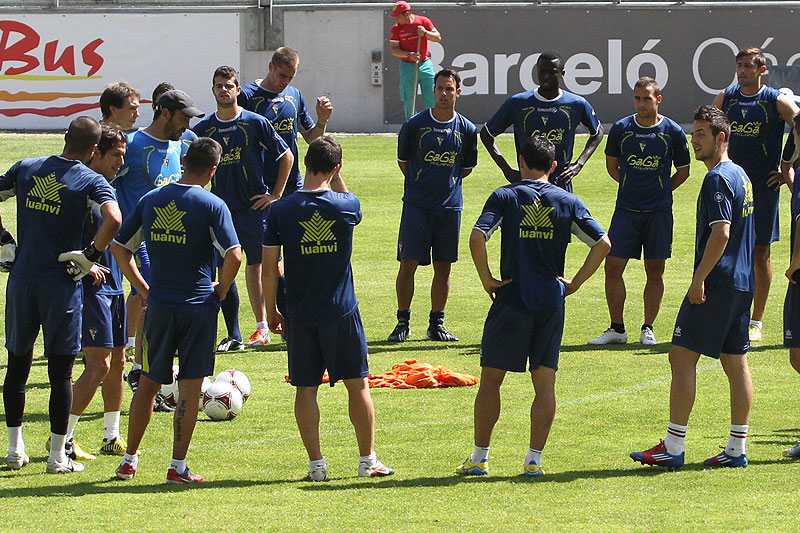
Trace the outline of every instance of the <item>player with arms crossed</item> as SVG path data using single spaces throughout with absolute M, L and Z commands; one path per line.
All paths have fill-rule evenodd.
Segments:
M 529 365 L 534 392 L 531 414 L 530 441 L 524 464 L 524 474 L 533 478 L 543 475 L 541 456 L 556 413 L 555 380 L 563 331 L 565 297 L 577 291 L 602 263 L 610 248 L 609 239 L 578 198 L 547 181 L 556 168 L 554 144 L 541 135 L 526 140 L 521 147 L 519 161 L 521 180 L 498 189 L 489 197 L 470 237 L 470 247 L 474 263 L 484 289 L 493 301 L 486 320 L 481 345 L 481 380 L 474 407 L 474 453 L 456 470 L 461 475 L 486 475 L 489 470 L 488 456 L 492 432 L 500 414 L 500 388 L 507 372 L 524 372 Z M 571 280 L 563 278 L 566 249 L 572 232 L 591 247 L 582 266 Z M 490 271 L 486 242 L 499 226 L 502 232 L 500 265 L 501 279 L 495 279 Z
M 279 160 L 279 174 L 288 176 L 293 164 L 293 157 L 286 143 L 278 136 L 270 122 L 262 116 L 242 108 L 237 104 L 237 98 L 241 91 L 237 72 L 231 66 L 221 66 L 214 71 L 212 89 L 217 105 L 217 111 L 200 121 L 193 129 L 198 135 L 212 138 L 219 142 L 223 149 L 220 164 L 212 180 L 211 192 L 223 199 L 231 211 L 237 235 L 247 258 L 246 281 L 250 301 L 257 322 L 264 322 L 266 318 L 261 280 L 262 243 L 265 223 L 265 210 L 276 198 L 269 193 L 263 179 L 264 159 Z M 235 282 L 221 306 L 228 332 L 227 337 L 217 345 L 217 351 L 225 352 L 244 348 L 238 320 L 239 306 L 238 292 Z
M 630 258 L 639 259 L 644 247 L 644 263 L 647 280 L 644 291 L 644 323 L 641 328 L 640 341 L 646 345 L 658 344 L 652 329 L 663 299 L 665 260 L 671 256 L 673 219 L 672 212 L 672 192 L 689 177 L 690 154 L 685 132 L 673 121 L 657 112 L 662 98 L 660 87 L 654 79 L 645 76 L 634 84 L 635 114 L 617 121 L 610 130 L 606 146 L 606 167 L 609 174 L 619 184 L 616 207 L 609 230 L 612 248 L 605 262 L 605 290 L 611 321 L 610 327 L 600 336 L 588 341 L 590 345 L 624 343 L 628 340 L 623 317 L 626 291 L 623 273 Z M 670 171 L 673 164 L 676 170 L 674 174 Z
M 362 219 L 359 199 L 348 190 L 340 175 L 342 152 L 339 142 L 327 135 L 310 142 L 304 161 L 306 172 L 303 190 L 272 204 L 267 212 L 267 229 L 264 236 L 263 261 L 263 282 L 270 327 L 272 331 L 286 334 L 290 381 L 296 388 L 295 415 L 301 437 L 309 457 L 309 481 L 324 481 L 327 477 L 327 465 L 320 447 L 319 428 L 320 416 L 317 395 L 325 370 L 329 372 L 330 386 L 342 379 L 348 392 L 350 418 L 355 430 L 360 456 L 357 474 L 362 477 L 388 476 L 395 472 L 377 459 L 374 449 L 375 414 L 368 383 L 367 346 L 354 289 L 351 263 L 353 229 Z M 277 308 L 278 262 L 282 247 L 286 262 L 287 312 L 285 318 Z
M 540 85 L 537 89 L 517 94 L 506 100 L 480 131 L 480 137 L 485 147 L 508 181 L 512 183 L 520 180 L 520 172 L 511 168 L 496 144 L 495 137 L 504 132 L 509 126 L 513 126 L 517 158 L 521 153 L 521 148 L 528 138 L 537 135 L 546 137 L 555 144 L 557 168 L 550 176 L 550 181 L 571 193 L 573 179 L 580 171 L 599 145 L 604 133 L 591 105 L 582 97 L 559 88 L 564 74 L 564 60 L 558 52 L 550 51 L 541 54 L 537 61 L 537 72 Z M 576 131 L 581 123 L 590 130 L 590 136 L 581 154 L 573 164 L 572 159 Z
M 697 206 L 696 247 L 694 271 L 691 283 L 678 313 L 669 356 L 672 373 L 669 405 L 670 417 L 665 440 L 649 450 L 631 453 L 630 458 L 643 464 L 679 469 L 684 465 L 685 435 L 696 392 L 696 367 L 701 354 L 720 360 L 730 385 L 731 424 L 729 442 L 722 452 L 704 461 L 704 465 L 714 467 L 747 467 L 746 442 L 753 390 L 747 355 L 749 349 L 748 326 L 754 285 L 752 268 L 754 239 L 753 188 L 745 171 L 730 160 L 727 153 L 730 126 L 724 112 L 713 106 L 700 106 L 694 117 L 691 143 L 697 160 L 702 161 L 708 170 L 701 186 Z
M 276 131 L 291 150 L 293 161 L 291 168 L 287 176 L 282 166 L 284 159 L 277 160 L 266 156 L 263 178 L 272 198 L 282 198 L 301 188 L 303 182 L 299 167 L 297 136 L 299 132 L 308 144 L 325 133 L 327 123 L 332 113 L 333 107 L 327 96 L 319 96 L 316 100 L 316 110 L 318 119 L 315 124 L 307 110 L 305 100 L 298 89 L 290 85 L 297 72 L 299 65 L 299 57 L 296 51 L 287 47 L 280 47 L 274 53 L 268 66 L 268 74 L 262 79 L 243 86 L 238 98 L 239 105 L 268 119 Z M 257 318 L 257 328 L 246 344 L 250 347 L 262 346 L 269 343 L 269 333 L 264 316 L 259 314 Z M 283 308 L 285 291 L 284 278 L 280 276 L 279 305 Z
M 779 240 L 778 204 L 780 187 L 782 180 L 779 165 L 783 143 L 784 122 L 792 126 L 792 117 L 799 111 L 792 99 L 775 89 L 762 84 L 762 77 L 767 68 L 765 56 L 761 50 L 753 47 L 740 50 L 736 56 L 736 75 L 739 83 L 720 92 L 712 104 L 725 112 L 730 123 L 729 155 L 732 161 L 743 168 L 752 182 L 754 207 L 755 241 L 754 258 L 755 286 L 752 315 L 749 327 L 749 338 L 751 342 L 762 341 L 763 327 L 762 321 L 772 279 L 772 267 L 770 253 L 771 243 Z
M 164 93 L 155 104 L 157 108 L 151 126 L 129 133 L 125 161 L 114 183 L 124 220 L 130 217 L 141 197 L 153 189 L 179 180 L 181 176 L 181 160 L 188 147 L 179 140 L 189 126 L 190 118 L 201 118 L 205 115 L 196 108 L 187 94 L 176 89 Z M 137 336 L 141 336 L 145 306 L 133 287 L 128 300 L 128 322 L 137 324 Z M 135 360 L 127 379 L 135 393 L 141 373 L 142 357 L 142 344 L 137 342 Z M 149 279 L 150 263 L 147 249 L 143 245 L 136 254 L 143 277 Z M 173 410 L 159 397 L 155 410 L 169 412 Z
M 398 139 L 398 164 L 405 178 L 402 216 L 400 225 L 397 256 L 400 266 L 396 282 L 398 324 L 388 338 L 389 342 L 402 342 L 410 336 L 410 307 L 414 292 L 414 277 L 418 266 L 430 264 L 432 251 L 434 273 L 431 289 L 431 308 L 426 336 L 429 340 L 446 341 L 459 341 L 443 327 L 445 307 L 449 293 L 451 264 L 457 260 L 462 206 L 462 179 L 470 174 L 477 163 L 477 130 L 473 123 L 455 111 L 456 100 L 460 94 L 461 77 L 452 69 L 444 69 L 435 75 L 436 106 L 412 116 L 402 127 Z
M 106 270 L 96 265 L 121 223 L 121 216 L 111 187 L 103 177 L 85 166 L 97 147 L 101 132 L 99 123 L 88 117 L 78 117 L 71 122 L 65 137 L 65 145 L 61 155 L 28 159 L 15 163 L 0 179 L 0 201 L 17 195 L 17 222 L 19 241 L 16 260 L 9 276 L 5 307 L 6 347 L 9 352 L 8 365 L 3 387 L 3 399 L 10 443 L 6 463 L 11 469 L 19 469 L 29 462 L 22 435 L 22 423 L 25 404 L 25 391 L 33 357 L 33 348 L 41 325 L 50 386 L 50 450 L 46 471 L 50 473 L 67 473 L 83 470 L 83 465 L 72 461 L 65 451 L 67 428 L 72 399 L 72 367 L 81 343 L 82 290 L 79 279 L 89 273 L 96 284 L 104 281 Z M 98 205 L 103 221 L 90 244 L 80 252 L 82 231 L 88 199 Z
M 200 138 L 191 144 L 184 159 L 185 171 L 180 181 L 163 186 L 145 195 L 123 225 L 112 246 L 112 251 L 125 276 L 149 303 L 144 325 L 148 348 L 140 383 L 131 402 L 127 450 L 115 474 L 121 479 L 130 479 L 135 475 L 138 464 L 138 450 L 152 414 L 154 400 L 162 384 L 172 382 L 172 365 L 176 352 L 179 362 L 178 385 L 180 398 L 174 415 L 174 437 L 172 459 L 167 474 L 167 484 L 202 482 L 203 477 L 192 473 L 186 465 L 186 456 L 196 422 L 202 381 L 205 376 L 213 375 L 215 358 L 214 344 L 219 306 L 235 277 L 241 263 L 241 252 L 229 210 L 222 200 L 204 189 L 211 179 L 220 160 L 221 148 L 214 139 Z M 151 259 L 151 278 L 149 283 L 142 277 L 133 260 L 133 255 L 144 239 Z M 224 258 L 218 283 L 212 282 L 217 250 Z

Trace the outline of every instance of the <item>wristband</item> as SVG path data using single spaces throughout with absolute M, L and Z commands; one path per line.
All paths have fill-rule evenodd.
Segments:
M 102 252 L 96 249 L 92 241 L 82 252 L 85 257 L 90 261 L 94 262 L 98 262 L 102 256 Z

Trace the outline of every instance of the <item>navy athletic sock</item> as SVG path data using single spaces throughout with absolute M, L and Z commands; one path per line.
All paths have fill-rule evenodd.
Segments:
M 49 411 L 51 432 L 58 435 L 66 435 L 70 411 L 72 406 L 73 391 L 72 380 L 72 370 L 76 355 L 48 354 L 48 373 L 51 389 L 49 403 Z
M 8 364 L 3 386 L 3 397 L 5 409 L 6 423 L 7 427 L 21 427 L 25 403 L 25 389 L 32 363 L 33 352 L 31 350 L 26 353 L 19 355 L 9 351 Z
M 642 325 L 641 329 L 643 330 L 648 329 L 653 330 L 653 326 L 645 323 L 645 324 Z
M 283 275 L 278 278 L 278 282 L 276 298 L 276 304 L 279 312 L 286 318 L 286 309 L 287 301 L 286 286 L 286 282 L 285 275 Z
M 442 309 L 442 311 L 431 311 L 429 317 L 429 323 L 431 328 L 435 328 L 437 326 L 442 325 L 444 320 L 445 313 Z
M 240 301 L 238 290 L 235 281 L 231 286 L 226 297 L 221 303 L 221 309 L 225 323 L 228 332 L 228 336 L 240 341 L 242 341 L 242 335 L 240 329 L 238 316 Z
M 408 310 L 398 310 L 397 313 L 397 318 L 398 322 L 400 322 L 408 324 L 410 321 L 411 309 L 406 309 Z
M 616 332 L 622 334 L 620 333 L 625 333 L 625 328 L 624 323 L 617 323 L 611 322 L 611 328 Z

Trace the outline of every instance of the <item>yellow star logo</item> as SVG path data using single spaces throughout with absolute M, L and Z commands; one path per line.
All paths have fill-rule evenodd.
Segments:
M 163 229 L 168 235 L 171 231 L 185 233 L 185 228 L 182 223 L 182 219 L 187 213 L 179 210 L 178 211 L 174 199 L 164 208 L 154 207 L 156 218 L 152 224 L 152 228 Z
M 43 202 L 46 200 L 60 204 L 60 190 L 68 186 L 57 181 L 55 177 L 55 172 L 43 177 L 32 176 L 35 184 L 29 192 L 29 196 L 34 196 L 40 198 Z
M 299 221 L 299 224 L 306 230 L 300 242 L 314 242 L 318 245 L 323 241 L 334 241 L 337 239 L 330 229 L 336 220 L 324 220 L 316 210 L 309 221 Z
M 522 226 L 545 227 L 553 227 L 553 224 L 550 218 L 550 214 L 554 211 L 554 207 L 543 206 L 537 197 L 531 205 L 522 205 L 525 215 L 520 225 Z

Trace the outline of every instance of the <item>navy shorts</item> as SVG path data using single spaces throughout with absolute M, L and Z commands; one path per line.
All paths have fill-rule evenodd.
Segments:
M 755 244 L 766 246 L 779 240 L 779 192 L 765 186 L 753 189 L 753 207 L 755 239 Z
M 614 212 L 608 234 L 612 246 L 608 255 L 619 258 L 640 260 L 644 248 L 644 259 L 666 259 L 671 256 L 673 224 L 673 217 L 671 212 L 635 212 L 619 209 Z
M 783 346 L 787 348 L 800 348 L 800 285 L 789 283 L 785 299 L 783 313 L 783 321 L 784 339 Z
M 495 300 L 490 308 L 485 322 L 481 344 L 480 366 L 516 372 L 526 372 L 526 362 L 531 371 L 543 366 L 557 370 L 564 323 L 564 307 L 554 308 L 538 311 L 529 311 L 503 304 Z
M 134 254 L 135 262 L 144 280 L 149 284 L 150 280 L 150 262 L 148 253 L 145 245 L 143 242 Z M 130 295 L 134 295 L 138 294 L 135 288 L 131 287 Z
M 736 355 L 747 353 L 750 347 L 748 331 L 752 293 L 719 286 L 705 286 L 706 301 L 702 304 L 693 304 L 685 297 L 679 310 L 672 339 L 673 344 L 713 358 L 719 358 L 721 353 Z
M 431 252 L 434 262 L 456 262 L 458 258 L 458 251 L 461 216 L 461 211 L 435 211 L 412 206 L 404 203 L 402 213 L 399 232 L 397 260 L 408 259 L 417 261 L 422 265 L 429 265 L 431 261 Z
M 290 379 L 292 386 L 313 387 L 321 384 L 323 373 L 327 370 L 329 374 L 331 387 L 338 380 L 361 378 L 369 376 L 368 361 L 368 348 L 359 312 L 357 308 L 353 313 L 345 317 L 320 324 L 308 325 L 300 323 L 294 328 L 291 322 L 287 324 L 286 337 Z
M 127 340 L 125 321 L 125 304 L 123 295 L 106 295 L 84 290 L 84 296 L 82 326 L 82 347 L 110 348 L 125 347 Z
M 213 374 L 215 359 L 215 343 L 217 320 L 220 305 L 215 295 L 210 295 L 209 302 L 202 304 L 156 304 L 150 301 L 145 317 L 146 356 L 143 362 L 143 372 L 151 379 L 162 384 L 172 383 L 172 366 L 177 352 L 179 371 L 178 379 L 199 379 Z
M 74 355 L 78 353 L 81 345 L 82 293 L 80 283 L 68 279 L 64 282 L 49 282 L 45 284 L 26 284 L 9 279 L 6 291 L 5 326 L 6 332 L 6 348 L 15 354 L 22 355 L 32 350 L 41 326 L 43 333 L 45 354 Z
M 231 212 L 235 230 L 243 251 L 246 256 L 247 265 L 257 265 L 262 263 L 262 246 L 266 225 L 265 210 L 242 209 Z

